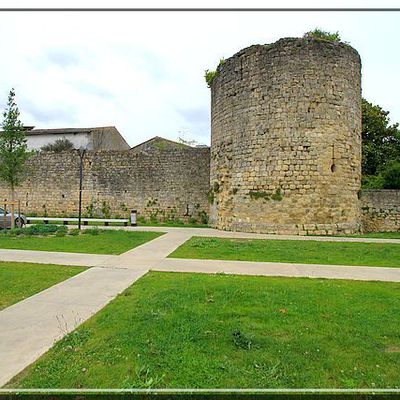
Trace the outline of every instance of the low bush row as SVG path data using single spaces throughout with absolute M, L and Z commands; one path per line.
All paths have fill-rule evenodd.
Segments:
M 0 231 L 0 236 L 9 236 L 13 237 L 18 236 L 53 236 L 62 237 L 68 235 L 72 236 L 76 236 L 80 234 L 85 234 L 98 235 L 100 232 L 99 228 L 85 229 L 81 231 L 78 229 L 72 229 L 68 230 L 67 226 L 62 225 L 46 224 L 37 224 L 24 228 L 17 228 L 6 230 Z

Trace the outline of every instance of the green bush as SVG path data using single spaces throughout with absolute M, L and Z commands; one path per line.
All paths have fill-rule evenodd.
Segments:
M 202 224 L 207 225 L 208 223 L 209 218 L 208 217 L 207 213 L 203 210 L 199 212 L 199 217 Z
M 217 75 L 217 71 L 211 71 L 207 69 L 206 71 L 205 69 L 205 77 L 204 75 L 207 85 L 208 88 L 211 88 L 213 81 Z
M 26 228 L 17 228 L 6 230 L 1 231 L 1 235 L 14 236 L 44 236 L 56 234 L 59 232 L 63 232 L 65 234 L 67 231 L 67 227 L 62 225 L 44 224 L 36 224 L 30 226 Z
M 77 228 L 73 229 L 72 229 L 68 231 L 68 235 L 74 236 L 78 236 L 80 234 L 80 230 Z
M 338 32 L 333 33 L 316 28 L 312 31 L 307 32 L 302 36 L 305 38 L 311 38 L 328 41 L 335 42 L 340 42 L 341 40 L 340 36 Z
M 385 168 L 385 169 L 382 174 L 383 178 L 383 188 L 386 189 L 400 189 L 400 162 L 395 162 L 390 164 Z
M 218 68 L 217 69 L 213 71 L 211 69 L 211 71 L 207 69 L 206 71 L 205 69 L 205 75 L 204 75 L 208 88 L 211 88 L 212 84 L 214 80 L 218 75 Z M 219 67 L 223 65 L 225 61 L 223 58 L 221 59 L 220 60 L 218 66 Z
M 94 228 L 86 229 L 81 232 L 84 234 L 95 235 L 99 235 L 100 231 L 101 230 L 96 227 Z
M 16 229 L 6 230 L 2 232 L 2 233 L 8 236 L 18 236 L 23 234 L 24 229 L 22 228 L 14 228 Z
M 362 176 L 362 178 L 361 185 L 363 189 L 382 189 L 384 185 L 384 180 L 382 174 L 378 174 L 380 175 L 368 175 Z
M 35 224 L 37 225 L 32 225 L 27 228 L 25 228 L 24 233 L 24 234 L 33 235 L 46 235 L 53 234 L 60 231 L 66 232 L 67 231 L 67 227 L 63 225 L 43 224 Z
M 74 146 L 72 142 L 68 139 L 64 138 L 65 139 L 58 139 L 54 142 L 46 145 L 42 147 L 41 148 L 42 151 L 49 151 L 58 153 L 61 152 L 66 151 L 70 151 L 74 150 Z
M 137 223 L 142 224 L 146 223 L 146 218 L 143 216 L 137 216 Z

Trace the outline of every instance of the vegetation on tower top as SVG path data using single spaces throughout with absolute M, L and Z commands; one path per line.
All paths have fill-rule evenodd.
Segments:
M 334 33 L 328 32 L 329 31 L 324 31 L 318 28 L 315 28 L 314 30 L 307 32 L 303 35 L 303 38 L 310 38 L 334 42 L 341 42 L 341 39 L 338 31 Z

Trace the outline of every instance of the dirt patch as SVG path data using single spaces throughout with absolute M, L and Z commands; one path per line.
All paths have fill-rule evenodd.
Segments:
M 388 346 L 390 347 L 385 348 L 384 352 L 389 353 L 400 353 L 400 347 L 398 346 Z

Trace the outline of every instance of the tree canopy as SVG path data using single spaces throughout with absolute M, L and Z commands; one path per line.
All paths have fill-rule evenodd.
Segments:
M 375 176 L 383 172 L 386 166 L 396 161 L 400 161 L 400 133 L 398 123 L 390 124 L 390 120 L 388 116 L 389 112 L 384 110 L 379 105 L 375 105 L 362 98 L 362 174 L 366 176 Z
M 2 123 L 3 130 L 0 133 L 0 178 L 7 183 L 11 190 L 11 197 L 13 198 L 14 193 L 14 188 L 20 184 L 24 174 L 25 162 L 30 154 L 27 150 L 27 142 L 23 125 L 19 118 L 20 114 L 16 103 L 15 102 L 15 92 L 13 88 L 9 93 L 7 105 L 3 115 L 4 119 Z

